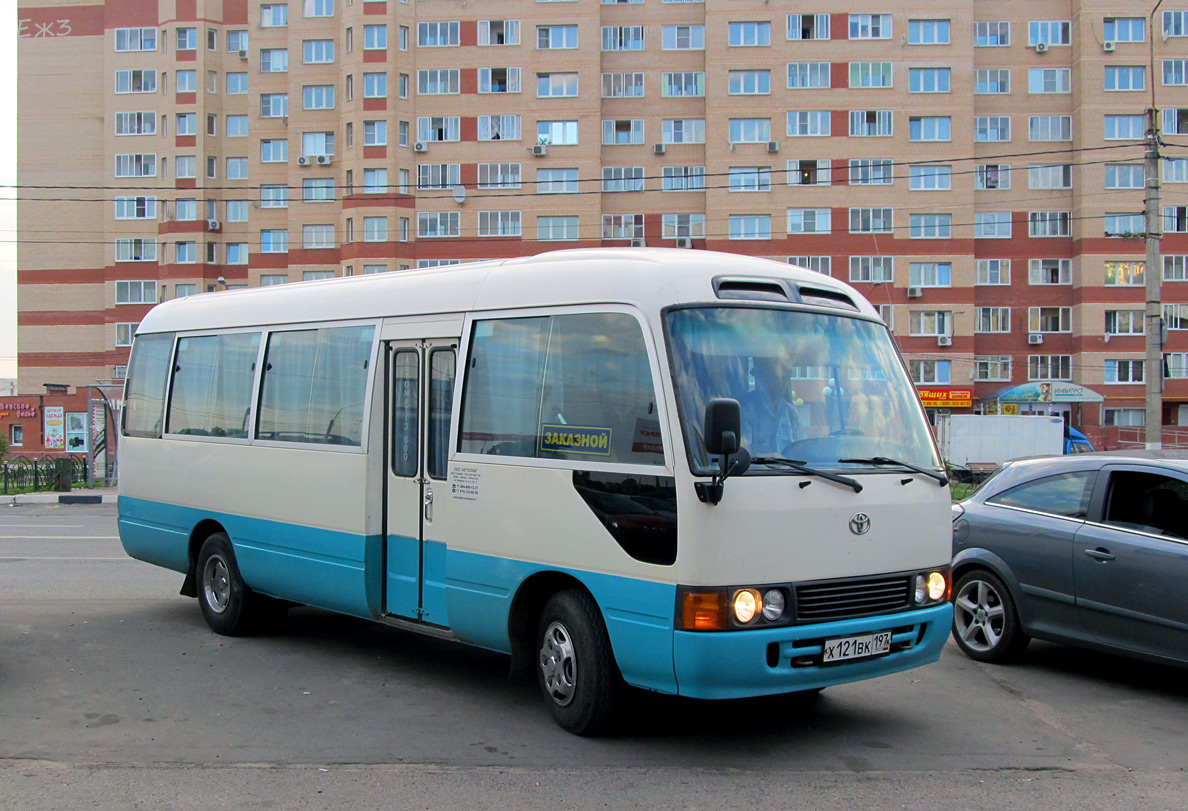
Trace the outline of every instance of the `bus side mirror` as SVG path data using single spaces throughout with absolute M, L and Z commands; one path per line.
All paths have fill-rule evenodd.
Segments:
M 714 398 L 706 405 L 703 435 L 707 452 L 719 457 L 719 472 L 715 474 L 711 483 L 699 482 L 695 484 L 700 501 L 716 505 L 722 498 L 725 480 L 728 476 L 744 473 L 750 463 L 750 454 L 740 446 L 741 422 L 741 408 L 738 401 L 730 398 Z
M 728 456 L 738 452 L 741 429 L 741 408 L 738 401 L 730 398 L 715 398 L 710 400 L 705 409 L 704 438 L 706 449 L 711 455 Z

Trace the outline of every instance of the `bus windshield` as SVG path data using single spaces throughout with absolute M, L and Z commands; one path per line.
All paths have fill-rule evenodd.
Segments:
M 685 439 L 694 473 L 709 474 L 716 466 L 704 446 L 702 434 L 705 407 L 711 398 L 734 398 L 742 405 L 742 445 L 755 457 L 773 460 L 753 465 L 748 473 L 796 472 L 774 460 L 794 460 L 816 468 L 851 469 L 870 467 L 877 456 L 931 469 L 941 468 L 924 413 L 884 325 L 850 316 L 748 306 L 673 309 L 666 316 L 669 349 Z

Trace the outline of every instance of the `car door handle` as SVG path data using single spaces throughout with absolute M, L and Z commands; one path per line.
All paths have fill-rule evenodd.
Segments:
M 1100 562 L 1106 562 L 1114 560 L 1115 556 L 1107 550 L 1102 548 L 1095 549 L 1085 549 L 1084 553 L 1088 556 Z
M 433 491 L 427 490 L 424 495 L 423 506 L 424 504 L 424 519 L 428 522 L 432 522 L 433 508 Z

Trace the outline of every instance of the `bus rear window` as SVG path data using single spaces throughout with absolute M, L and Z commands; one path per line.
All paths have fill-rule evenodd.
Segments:
M 461 422 L 460 451 L 480 454 L 652 465 L 664 464 L 651 368 L 640 325 L 632 316 L 622 313 L 586 313 L 476 322 L 471 343 Z
M 174 333 L 136 336 L 128 368 L 125 393 L 124 418 L 124 435 L 157 438 L 161 437 L 165 390 L 174 339 Z

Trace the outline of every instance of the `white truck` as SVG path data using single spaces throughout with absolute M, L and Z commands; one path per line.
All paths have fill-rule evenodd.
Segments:
M 966 467 L 973 471 L 996 467 L 1009 460 L 1026 456 L 1065 454 L 1065 428 L 1063 418 L 1056 416 L 989 415 L 950 415 L 941 417 L 937 424 L 937 438 L 944 458 L 952 465 Z

